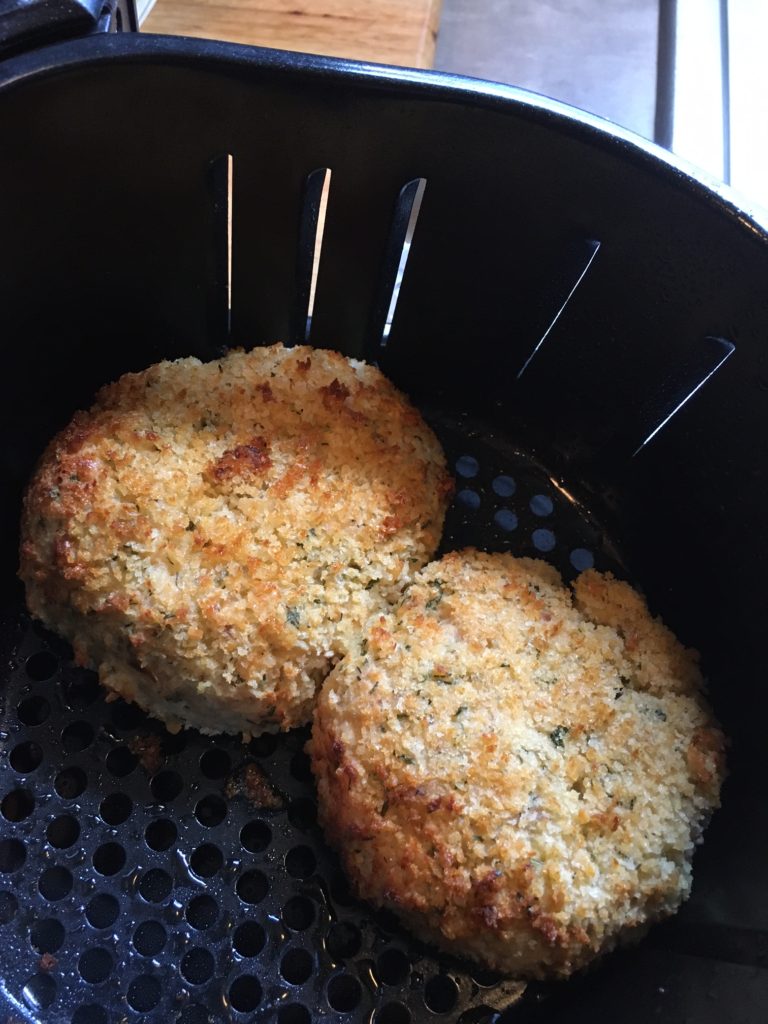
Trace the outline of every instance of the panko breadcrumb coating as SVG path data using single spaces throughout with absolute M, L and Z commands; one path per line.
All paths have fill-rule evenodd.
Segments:
M 276 731 L 308 722 L 318 686 L 338 657 L 355 645 L 367 616 L 394 601 L 437 547 L 451 486 L 440 445 L 415 409 L 376 368 L 329 351 L 275 345 L 204 364 L 193 358 L 161 363 L 104 387 L 90 412 L 81 412 L 49 445 L 24 498 L 20 571 L 31 613 L 71 641 L 79 664 L 95 668 L 106 686 L 161 719 L 173 730 L 187 724 L 208 733 Z
M 469 550 L 450 554 L 421 571 L 396 610 L 373 623 L 356 651 L 338 664 L 322 688 L 309 749 L 318 784 L 321 821 L 361 897 L 394 910 L 423 939 L 516 976 L 567 975 L 652 921 L 673 913 L 691 889 L 691 855 L 712 810 L 718 806 L 723 764 L 723 737 L 700 695 L 701 679 L 694 653 L 683 648 L 627 584 L 591 570 L 578 577 L 571 593 L 554 569 L 540 561 Z

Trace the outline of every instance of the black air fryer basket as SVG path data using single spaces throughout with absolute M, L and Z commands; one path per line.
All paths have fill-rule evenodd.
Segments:
M 98 24 L 72 1 L 58 21 L 9 23 L 0 71 L 0 336 L 2 340 L 2 713 L 0 717 L 0 1020 L 52 1022 L 267 1022 L 586 1021 L 762 1023 L 768 1018 L 768 816 L 763 772 L 768 726 L 764 656 L 768 554 L 768 236 L 729 199 L 711 190 L 655 148 L 595 118 L 513 89 L 445 76 L 201 41 L 102 33 L 54 42 Z M 632 579 L 684 642 L 700 647 L 713 701 L 731 741 L 729 782 L 695 865 L 694 895 L 675 919 L 566 984 L 521 987 L 421 946 L 388 917 L 356 903 L 320 834 L 302 732 L 251 741 L 168 733 L 132 705 L 106 702 L 94 675 L 74 667 L 68 646 L 28 618 L 16 570 L 20 493 L 45 442 L 106 381 L 164 358 L 304 339 L 374 361 L 418 403 L 439 434 L 458 481 L 443 548 L 471 545 L 548 558 L 569 578 L 590 563 Z M 309 306 L 319 209 L 331 173 L 314 306 Z

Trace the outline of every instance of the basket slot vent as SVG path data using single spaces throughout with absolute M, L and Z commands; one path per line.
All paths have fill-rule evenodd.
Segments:
M 524 375 L 558 321 L 589 270 L 600 248 L 600 242 L 595 239 L 580 240 L 571 246 L 561 274 L 552 282 L 552 291 L 556 312 L 548 325 L 517 373 L 518 380 Z
M 233 186 L 234 162 L 231 154 L 224 154 L 211 161 L 209 177 L 212 202 L 213 224 L 213 258 L 209 332 L 214 344 L 223 345 L 227 343 L 231 329 L 232 291 L 232 276 Z
M 332 173 L 330 168 L 318 168 L 309 174 L 305 183 L 299 232 L 297 268 L 297 287 L 296 302 L 291 334 L 291 344 L 301 344 L 309 340 L 315 300 Z
M 427 183 L 426 178 L 417 178 L 404 185 L 398 196 L 385 254 L 381 282 L 381 295 L 374 312 L 373 338 L 382 348 L 387 345 L 393 322 L 405 271 Z
M 706 337 L 703 342 L 697 345 L 686 360 L 663 379 L 661 386 L 641 409 L 639 418 L 641 423 L 652 424 L 644 439 L 633 451 L 632 457 L 637 456 L 699 390 L 723 365 L 736 349 L 731 341 L 717 337 Z

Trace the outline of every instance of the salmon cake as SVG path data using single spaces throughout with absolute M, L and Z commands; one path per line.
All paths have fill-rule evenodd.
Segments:
M 186 724 L 208 733 L 281 731 L 309 722 L 318 687 L 338 658 L 356 647 L 366 618 L 389 607 L 436 550 L 452 485 L 440 445 L 415 408 L 376 368 L 329 351 L 274 345 L 204 363 L 192 357 L 160 363 L 103 388 L 89 412 L 79 412 L 47 448 L 26 493 L 23 507 L 20 571 L 30 612 L 72 643 L 77 663 L 97 670 L 102 683 L 114 693 L 135 702 L 175 730 Z
M 395 912 L 422 939 L 516 977 L 566 976 L 655 920 L 672 914 L 691 891 L 691 854 L 718 799 L 723 770 L 723 736 L 701 694 L 702 681 L 695 654 L 682 646 L 629 585 L 590 569 L 567 588 L 553 568 L 541 561 L 469 550 L 449 554 L 420 571 L 397 608 L 374 619 L 359 646 L 335 667 L 320 693 L 309 751 L 318 787 L 321 822 L 361 897 Z

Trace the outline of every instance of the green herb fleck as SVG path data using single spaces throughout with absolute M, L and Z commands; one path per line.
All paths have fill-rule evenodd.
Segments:
M 298 608 L 286 606 L 286 620 L 293 626 L 298 628 L 300 624 L 300 616 Z
M 399 712 L 397 715 L 397 719 L 402 721 L 405 720 L 409 719 L 409 714 L 405 712 Z
M 455 719 L 459 718 L 463 713 L 467 711 L 467 706 L 461 705 L 452 716 Z
M 426 610 L 433 610 L 437 608 L 443 599 L 444 593 L 442 580 L 437 579 L 429 582 L 429 585 L 434 588 L 435 592 L 433 594 L 426 602 L 425 606 Z
M 656 717 L 663 721 L 667 721 L 667 716 L 663 709 L 657 707 L 653 710 Z
M 564 747 L 564 738 L 569 731 L 568 727 L 560 725 L 555 728 L 549 735 L 550 739 L 555 747 L 562 748 Z
M 366 584 L 365 589 L 367 591 L 371 590 L 380 580 L 377 578 L 372 579 Z
M 360 655 L 366 655 L 368 650 L 368 640 L 364 638 L 360 643 Z
M 398 754 L 397 757 L 401 760 L 408 765 L 412 765 L 415 763 L 414 758 L 409 755 L 405 754 Z
M 192 521 L 190 520 L 185 530 L 190 532 L 195 530 L 196 528 L 196 524 Z

